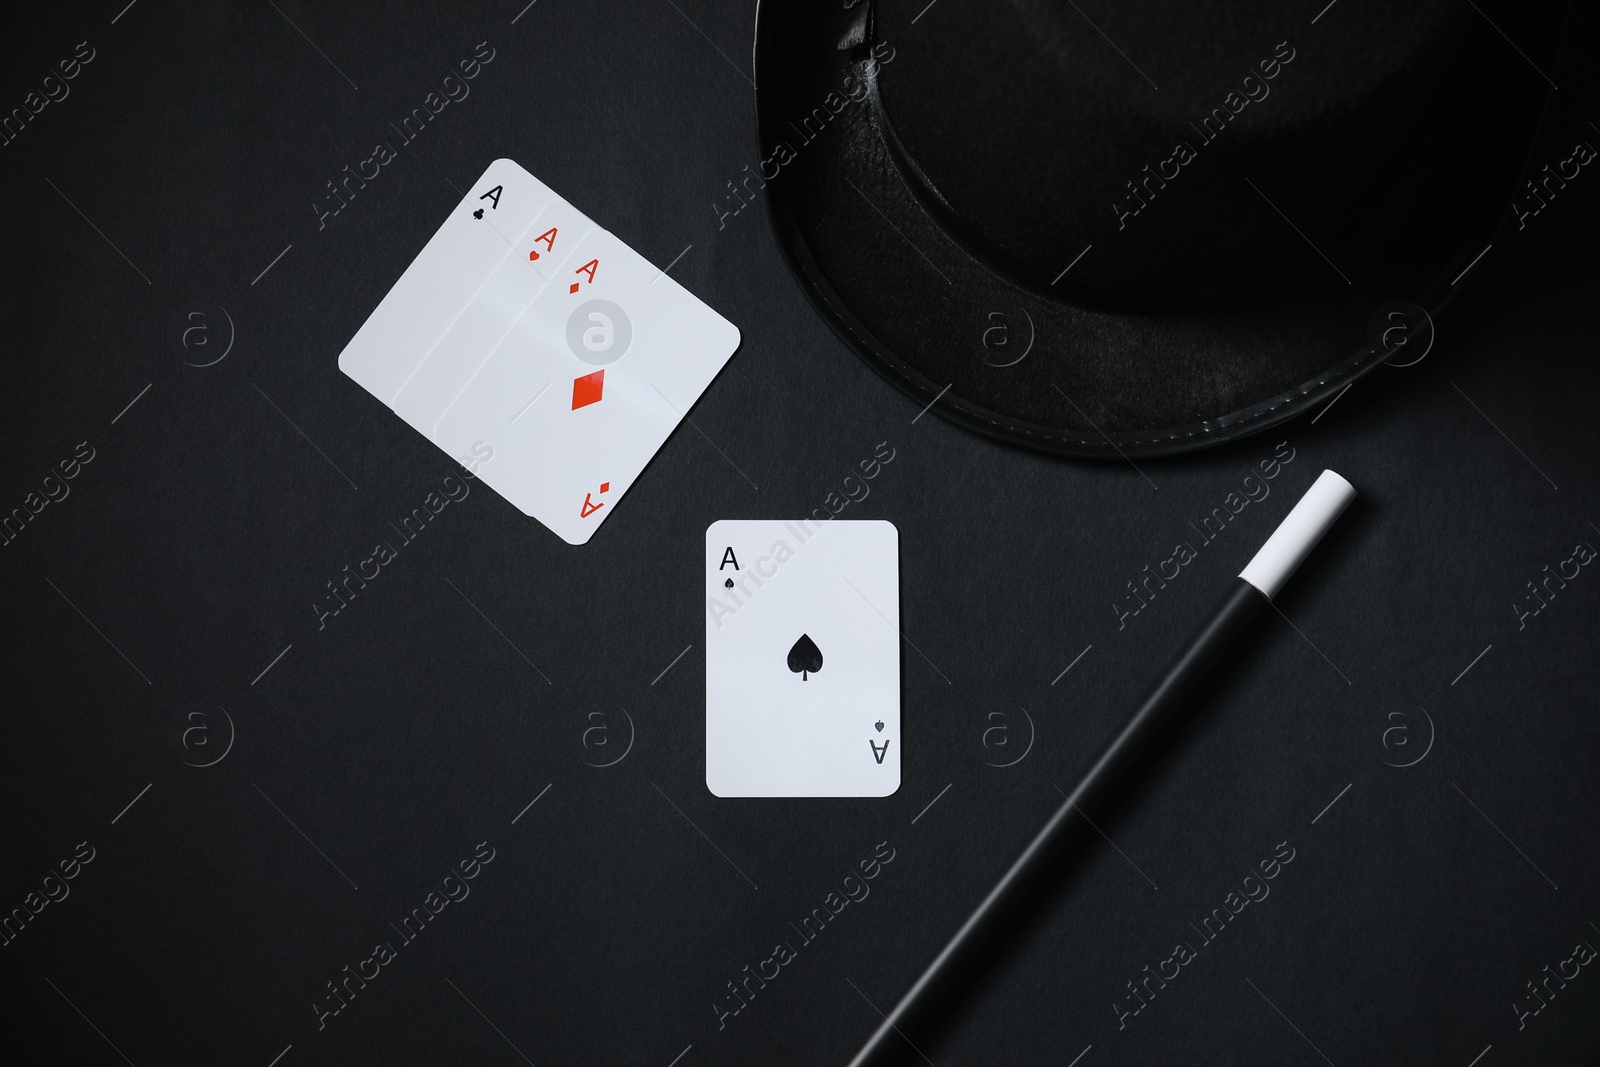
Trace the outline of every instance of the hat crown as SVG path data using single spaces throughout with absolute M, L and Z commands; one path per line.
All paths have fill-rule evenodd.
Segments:
M 1055 290 L 1087 302 L 1151 308 L 1189 306 L 1228 291 L 1304 248 L 1305 237 L 1336 223 L 1368 192 L 1422 113 L 1454 49 L 1463 9 L 1444 0 L 1397 6 L 1374 0 L 1343 0 L 1312 24 L 1265 0 L 1073 4 L 1040 0 L 945 4 L 928 11 L 925 0 L 873 0 L 872 35 L 893 46 L 895 58 L 877 71 L 879 117 L 906 177 L 954 232 L 1002 269 L 1032 284 L 1046 286 L 1089 245 L 1094 249 Z

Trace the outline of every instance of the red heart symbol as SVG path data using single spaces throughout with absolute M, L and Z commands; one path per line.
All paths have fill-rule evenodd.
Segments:
M 540 254 L 536 251 L 530 251 L 529 256 L 530 261 L 538 260 L 540 258 Z

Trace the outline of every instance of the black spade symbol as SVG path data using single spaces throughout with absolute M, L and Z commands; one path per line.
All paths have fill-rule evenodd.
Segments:
M 807 673 L 821 671 L 823 664 L 823 656 L 816 644 L 806 634 L 802 634 L 789 651 L 787 659 L 788 668 L 793 672 L 802 674 L 802 681 L 807 680 Z
M 882 732 L 884 728 L 884 724 L 882 720 L 879 720 L 874 723 L 875 728 L 878 732 Z
M 731 590 L 734 586 L 734 582 L 730 577 L 724 581 L 724 587 Z

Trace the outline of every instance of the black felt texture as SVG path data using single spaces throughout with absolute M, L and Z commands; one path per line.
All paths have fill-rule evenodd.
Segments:
M 1513 607 L 1600 525 L 1593 314 L 1600 179 L 1590 168 L 1482 258 L 1432 352 L 1414 368 L 1387 367 L 1272 433 L 1182 458 L 1076 462 L 973 435 L 889 387 L 839 340 L 791 278 L 761 202 L 723 199 L 760 159 L 748 67 L 754 7 L 697 1 L 604 5 L 538 0 L 463 8 L 275 3 L 360 89 L 351 87 L 269 4 L 162 4 L 44 5 L 0 36 L 0 103 L 12 108 L 85 39 L 97 55 L 0 155 L 1 517 L 55 493 L 0 549 L 6 668 L 0 765 L 0 921 L 85 841 L 96 857 L 0 949 L 0 1062 L 92 1066 L 442 1064 L 840 1065 L 1037 820 L 1318 471 L 1338 469 L 1361 494 L 1260 631 L 1100 830 L 1023 945 L 922 1048 L 935 1064 L 1070 1064 L 1179 1063 L 1322 1064 L 1409 1063 L 1572 1065 L 1594 1062 L 1600 979 L 1591 963 L 1520 1029 L 1512 1004 L 1595 933 L 1600 581 L 1591 563 L 1521 626 Z M 321 629 L 327 586 L 458 468 L 336 368 L 340 349 L 486 164 L 513 157 L 659 266 L 671 274 L 742 329 L 743 345 L 588 546 L 568 546 L 477 482 Z M 718 518 L 791 518 L 861 493 L 837 517 L 890 520 L 900 532 L 904 785 L 882 801 L 719 800 L 704 790 L 704 529 Z M 471 87 L 320 230 L 313 205 L 482 41 L 496 51 Z M 1119 1000 L 1283 841 L 1296 858 L 1150 1006 L 1118 1028 Z M 322 1030 L 313 1007 L 482 843 L 496 858 Z M 1592 65 L 1563 75 L 1546 163 L 1566 158 L 1599 111 Z M 895 858 L 808 944 L 793 930 L 880 847 Z M 189 312 L 221 307 L 238 327 L 231 354 L 208 368 L 181 340 Z M 1117 610 L 1182 540 L 1200 554 L 1121 627 Z M 736 1016 L 716 1011 L 782 940 L 798 953 Z M 1196 530 L 1249 476 L 1270 488 L 1205 541 Z M 223 708 L 237 729 L 227 757 L 198 768 L 199 724 L 220 744 Z M 61 493 L 60 466 L 83 442 L 94 452 Z M 886 444 L 894 458 L 865 483 L 859 466 Z M 840 223 L 877 236 L 870 211 Z

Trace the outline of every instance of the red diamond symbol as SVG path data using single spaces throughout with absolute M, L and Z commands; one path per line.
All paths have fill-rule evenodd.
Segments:
M 573 383 L 572 410 L 576 410 L 582 407 L 599 402 L 602 398 L 604 375 L 603 369 L 575 379 Z
M 602 494 L 609 491 L 609 482 L 603 482 L 600 487 L 600 491 Z
M 572 283 L 569 288 L 569 294 L 576 294 L 579 290 L 579 283 Z

